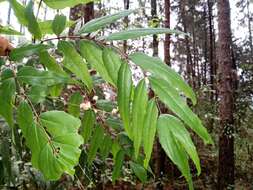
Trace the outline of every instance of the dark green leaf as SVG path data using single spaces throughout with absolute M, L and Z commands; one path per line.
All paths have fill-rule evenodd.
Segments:
M 143 183 L 147 181 L 147 171 L 139 164 L 133 163 L 135 162 L 130 162 L 130 166 L 132 170 L 135 174 L 141 181 Z
M 96 122 L 96 118 L 95 114 L 93 110 L 88 110 L 84 112 L 84 117 L 83 115 L 81 130 L 81 134 L 84 140 L 85 145 L 86 144 L 90 138 L 95 124 Z
M 120 40 L 135 39 L 144 36 L 158 34 L 181 34 L 185 35 L 185 33 L 175 30 L 164 28 L 138 28 L 134 29 L 118 32 L 113 33 L 106 37 L 105 36 L 105 40 L 109 41 L 116 40 Z
M 126 132 L 130 139 L 131 138 L 132 140 L 133 136 L 132 131 L 130 125 L 130 105 L 132 86 L 133 86 L 132 81 L 132 74 L 129 65 L 126 63 L 122 63 L 122 64 L 119 71 L 118 77 L 118 81 L 117 85 L 118 89 L 118 95 L 117 99 L 120 115 L 122 119 L 124 126 Z
M 165 80 L 177 89 L 178 89 L 179 92 L 183 92 L 187 97 L 191 99 L 194 105 L 196 104 L 196 98 L 195 94 L 192 89 L 182 78 L 179 74 L 169 67 L 164 63 L 159 58 L 151 57 L 143 53 L 135 53 L 131 55 L 130 54 L 130 59 L 144 70 L 149 72 L 156 77 L 161 78 Z
M 112 175 L 112 179 L 113 183 L 119 178 L 122 172 L 122 168 L 124 159 L 124 156 L 125 154 L 123 150 L 120 150 L 117 154 L 115 160 L 115 162 Z
M 82 103 L 83 99 L 82 94 L 81 96 L 80 92 L 75 92 L 70 98 L 70 99 L 68 103 L 68 113 L 69 113 L 74 116 L 77 117 L 81 116 L 80 115 L 80 104 Z
M 203 126 L 201 121 L 196 114 L 193 113 L 186 103 L 178 93 L 175 88 L 165 81 L 161 79 L 150 77 L 149 79 L 151 83 L 151 86 L 155 93 L 157 94 L 161 101 L 177 115 L 193 130 L 203 139 L 205 143 L 209 143 L 213 144 L 213 142 L 205 127 Z
M 111 149 L 113 142 L 111 138 L 112 137 L 110 137 L 106 135 L 105 134 L 103 141 L 102 146 L 101 144 L 100 151 L 101 159 L 104 161 L 107 157 L 111 150 Z
M 87 23 L 80 29 L 79 33 L 88 33 L 101 29 L 107 25 L 116 22 L 118 20 L 127 16 L 134 12 L 136 10 L 123 10 L 125 11 L 121 11 L 115 14 L 109 15 L 95 19 L 92 20 Z
M 89 73 L 87 66 L 87 65 L 71 43 L 66 41 L 60 41 L 58 44 L 58 49 L 63 52 L 64 56 L 64 60 L 63 63 L 66 68 L 75 74 L 78 78 L 82 80 L 82 81 L 87 87 L 90 91 L 93 87 L 92 80 Z
M 56 15 L 53 21 L 52 25 L 52 29 L 54 33 L 58 36 L 62 33 L 66 26 L 66 16 L 62 15 Z
M 10 60 L 15 61 L 19 61 L 25 57 L 28 57 L 32 55 L 37 54 L 42 51 L 45 51 L 48 47 L 48 46 L 41 44 L 28 44 L 30 45 L 25 45 L 18 48 L 13 49 L 10 54 Z
M 138 84 L 135 90 L 134 95 L 133 103 L 132 108 L 132 122 L 133 140 L 135 153 L 135 157 L 136 159 L 138 158 L 139 150 L 141 145 L 143 134 L 144 122 L 147 106 L 148 98 L 147 94 L 147 90 L 146 86 L 145 79 L 142 79 Z M 146 138 L 148 137 L 143 137 Z
M 116 109 L 116 105 L 115 102 L 114 102 L 107 100 L 98 100 L 96 103 L 96 107 L 101 110 L 103 110 L 107 112 L 111 112 L 115 107 Z
M 30 0 L 26 8 L 25 9 L 25 16 L 28 22 L 28 28 L 29 32 L 33 35 L 35 39 L 41 39 L 42 37 L 42 33 L 41 33 L 39 25 L 34 15 L 33 10 L 33 2 L 34 1 Z

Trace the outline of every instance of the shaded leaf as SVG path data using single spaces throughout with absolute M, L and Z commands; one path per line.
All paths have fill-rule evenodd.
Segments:
M 118 151 L 117 156 L 116 154 L 115 162 L 112 175 L 112 179 L 113 183 L 120 177 L 122 170 L 123 163 L 124 159 L 124 154 L 125 154 L 123 150 L 119 150 L 121 151 Z
M 142 183 L 146 182 L 147 180 L 147 171 L 139 164 L 132 162 L 130 162 L 130 166 L 135 175 L 140 179 Z
M 72 94 L 68 103 L 68 113 L 69 113 L 74 116 L 77 117 L 81 116 L 80 115 L 80 104 L 82 103 L 83 99 L 82 94 L 81 96 L 80 92 L 74 92 L 76 93 Z
M 94 111 L 90 109 L 90 110 L 85 111 L 84 114 L 82 121 L 81 132 L 81 134 L 84 140 L 85 145 L 86 144 L 90 138 L 95 124 L 96 122 L 96 117 Z
M 53 21 L 52 25 L 52 29 L 54 33 L 58 36 L 62 33 L 66 26 L 66 16 L 62 15 L 56 15 Z

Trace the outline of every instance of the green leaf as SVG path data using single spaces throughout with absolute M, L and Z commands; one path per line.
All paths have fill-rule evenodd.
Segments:
M 133 140 L 135 153 L 135 157 L 136 159 L 138 158 L 139 150 L 141 145 L 143 132 L 145 115 L 146 113 L 147 104 L 148 100 L 147 91 L 145 80 L 146 79 L 144 79 L 140 81 L 135 89 L 133 102 L 132 109 L 132 122 Z
M 38 124 L 33 119 L 33 115 L 32 111 L 30 107 L 26 102 L 22 102 L 18 108 L 18 122 L 26 141 L 27 146 L 31 149 L 32 155 L 32 163 L 34 167 L 38 169 L 42 172 L 46 179 L 55 180 L 59 179 L 63 173 L 67 173 L 71 175 L 75 174 L 74 166 L 78 164 L 78 162 L 81 151 L 79 147 L 83 142 L 82 137 L 78 133 L 78 129 L 81 123 L 80 120 L 64 112 L 60 111 L 50 111 L 41 114 Z
M 93 136 L 91 140 L 90 147 L 88 154 L 87 161 L 89 166 L 90 164 L 91 166 L 91 164 L 94 160 L 96 156 L 96 154 L 99 148 L 102 144 L 104 135 L 104 131 L 102 127 L 98 125 L 95 130 Z
M 47 86 L 43 86 L 37 85 L 39 86 L 32 86 L 28 94 L 28 96 L 32 102 L 36 104 L 40 103 L 44 101 L 48 93 L 48 88 Z
M 81 132 L 82 137 L 83 137 L 85 145 L 87 143 L 88 143 L 89 138 L 90 139 L 94 126 L 96 122 L 96 117 L 94 111 L 90 109 L 90 110 L 85 111 L 84 114 L 82 121 Z
M 144 164 L 144 166 L 147 170 L 149 162 L 149 161 L 151 157 L 152 150 L 156 132 L 157 122 L 158 114 L 158 110 L 156 105 L 155 100 L 150 100 L 148 103 L 146 111 L 145 120 L 144 118 L 145 124 L 144 122 L 143 137 L 143 142 L 145 157 Z
M 80 104 L 82 103 L 83 99 L 82 94 L 81 96 L 80 92 L 75 92 L 70 98 L 70 99 L 68 103 L 68 113 L 69 113 L 74 116 L 77 117 L 81 116 L 80 115 Z
M 95 1 L 97 0 L 43 0 L 45 4 L 51 8 L 56 9 L 63 9 L 67 7 L 72 7 L 79 4 L 84 4 Z
M 93 87 L 92 80 L 89 73 L 87 66 L 87 65 L 71 43 L 66 41 L 60 41 L 58 44 L 58 48 L 64 55 L 64 59 L 63 63 L 65 67 L 77 76 L 87 87 L 90 91 Z
M 191 174 L 187 156 L 186 152 L 183 149 L 181 145 L 182 144 L 179 144 L 173 135 L 168 126 L 163 124 L 159 118 L 157 128 L 158 132 L 159 140 L 162 147 L 166 153 L 167 155 L 178 168 L 184 176 L 186 179 L 189 185 L 189 189 L 192 190 L 193 190 L 193 186 Z
M 100 151 L 101 159 L 104 161 L 107 157 L 110 152 L 113 142 L 111 138 L 112 137 L 110 137 L 107 135 L 105 135 L 103 141 L 102 146 L 101 144 Z
M 179 92 L 183 92 L 187 97 L 191 99 L 194 105 L 196 104 L 196 98 L 195 94 L 190 86 L 184 81 L 180 75 L 168 66 L 163 62 L 159 58 L 151 57 L 143 53 L 135 53 L 131 55 L 130 54 L 130 59 L 144 70 L 150 72 L 153 76 L 164 79 L 165 80 L 177 89 L 178 89 Z
M 181 34 L 185 35 L 185 33 L 175 30 L 164 28 L 138 28 L 134 29 L 118 32 L 113 33 L 106 37 L 103 38 L 108 41 L 117 40 L 122 40 L 135 39 L 144 36 L 158 34 Z
M 21 35 L 23 34 L 15 30 L 9 26 L 1 26 L 0 24 L 0 34 L 13 35 Z
M 39 52 L 40 63 L 41 62 L 48 70 L 64 75 L 68 76 L 67 75 L 67 74 L 62 68 L 56 61 L 54 57 L 50 56 L 50 54 L 46 51 L 43 51 Z
M 42 35 L 43 36 L 47 34 L 54 34 L 52 27 L 53 21 L 54 20 L 44 20 L 46 21 L 42 21 L 38 22 Z M 71 26 L 76 22 L 73 21 L 66 21 L 66 22 L 65 26 L 63 30 Z
M 19 61 L 25 57 L 27 57 L 31 56 L 35 54 L 37 54 L 42 51 L 45 51 L 48 47 L 48 46 L 41 44 L 28 44 L 30 45 L 25 45 L 18 48 L 13 49 L 10 54 L 10 60 L 15 61 Z
M 121 11 L 115 14 L 109 15 L 95 19 L 92 20 L 87 23 L 81 28 L 79 32 L 80 34 L 85 33 L 90 33 L 97 30 L 101 29 L 107 25 L 115 22 L 120 19 L 125 17 L 133 13 L 136 10 L 123 10 L 125 11 Z
M 205 143 L 208 143 L 213 144 L 213 142 L 205 127 L 203 126 L 201 121 L 196 114 L 193 113 L 186 103 L 178 93 L 177 90 L 164 80 L 152 77 L 149 78 L 149 79 L 151 83 L 151 86 L 154 91 L 158 96 L 162 102 L 178 116 L 196 133 L 203 139 Z
M 13 100 L 16 90 L 15 78 L 9 78 L 2 81 L 0 85 L 0 115 L 3 117 L 10 127 L 13 127 Z
M 102 49 L 93 42 L 85 40 L 84 40 L 80 42 L 80 50 L 81 54 L 86 60 L 99 74 L 105 81 L 111 84 L 113 84 L 113 82 L 108 73 L 104 65 L 102 55 Z
M 167 115 L 162 115 L 159 117 L 159 121 L 158 125 L 162 126 L 166 126 L 171 132 L 174 137 L 177 140 L 178 144 L 179 142 L 191 158 L 193 161 L 197 169 L 198 173 L 198 176 L 201 172 L 200 161 L 197 153 L 196 148 L 192 141 L 189 133 L 185 128 L 182 122 L 177 118 L 171 115 L 169 115 L 165 114 Z
M 96 105 L 97 108 L 104 111 L 109 112 L 111 112 L 115 107 L 116 109 L 116 105 L 115 102 L 114 102 L 107 100 L 97 100 Z
M 19 23 L 25 26 L 28 26 L 28 21 L 25 15 L 25 7 L 21 4 L 15 0 L 8 0 L 12 8 L 17 19 Z
M 58 85 L 54 85 L 49 88 L 49 93 L 52 97 L 56 97 L 60 96 L 64 87 L 64 85 L 62 84 L 56 84 Z
M 145 169 L 146 168 L 144 168 L 139 164 L 132 162 L 130 162 L 130 166 L 132 170 L 135 174 L 141 181 L 143 183 L 147 181 L 147 173 Z
M 34 1 L 30 0 L 26 8 L 25 9 L 25 16 L 28 22 L 28 31 L 33 35 L 35 39 L 41 39 L 42 37 L 42 33 L 41 33 L 39 25 L 34 15 L 33 10 L 33 2 Z
M 118 74 L 118 72 L 122 63 L 123 62 L 118 54 L 111 48 L 104 48 L 102 58 L 103 56 L 103 62 L 108 73 L 113 82 L 114 85 L 117 86 Z
M 124 156 L 125 154 L 123 150 L 120 150 L 117 154 L 115 160 L 115 162 L 112 175 L 112 179 L 113 183 L 119 178 L 122 172 L 122 168 L 124 159 Z
M 27 84 L 29 84 L 33 86 L 41 85 L 44 86 L 52 86 L 58 84 L 65 83 L 69 80 L 66 77 L 54 72 L 48 71 L 42 71 L 38 70 L 33 67 L 28 66 L 24 66 L 18 71 L 17 76 L 18 80 Z
M 133 137 L 132 132 L 130 125 L 130 107 L 131 93 L 133 84 L 132 79 L 132 74 L 129 65 L 126 63 L 122 63 L 122 64 L 119 71 L 118 77 L 118 81 L 117 85 L 118 89 L 117 99 L 120 115 L 122 119 L 125 130 L 130 139 L 134 138 Z
M 54 33 L 58 36 L 62 33 L 66 26 L 66 16 L 62 15 L 56 15 L 53 21 L 52 25 L 52 29 Z

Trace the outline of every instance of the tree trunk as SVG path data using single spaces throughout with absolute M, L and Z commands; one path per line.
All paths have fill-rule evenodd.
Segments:
M 124 19 L 124 28 L 128 28 L 129 22 L 128 16 L 127 15 Z M 123 49 L 124 53 L 127 53 L 128 46 L 127 45 L 127 40 L 124 40 L 123 45 Z M 129 9 L 129 3 L 130 5 L 129 0 L 124 0 L 124 9 L 127 10 Z
M 170 66 L 171 65 L 170 58 L 170 34 L 166 34 L 165 36 L 164 47 L 164 60 L 166 64 Z M 170 28 L 170 0 L 166 0 L 164 1 L 165 11 L 165 20 L 164 24 L 165 28 Z
M 231 46 L 231 36 L 230 9 L 229 0 L 217 0 L 218 16 L 218 47 L 219 49 L 218 54 L 219 88 L 219 96 L 220 100 L 219 105 L 220 127 L 219 142 L 219 154 L 218 177 L 218 189 L 221 190 L 233 188 L 234 184 L 234 168 L 235 170 L 234 161 L 234 138 L 233 134 L 234 130 L 234 120 L 233 116 L 234 104 L 234 78 L 236 71 L 233 72 L 233 66 Z
M 157 15 L 157 1 L 155 0 L 151 0 L 151 13 L 152 21 L 153 21 L 158 18 Z M 157 38 L 159 37 L 157 35 L 153 35 L 153 40 L 152 44 L 153 50 L 153 56 L 158 56 L 158 45 L 159 43 Z

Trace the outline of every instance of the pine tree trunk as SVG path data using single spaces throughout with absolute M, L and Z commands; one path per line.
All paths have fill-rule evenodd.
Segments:
M 164 60 L 166 64 L 170 66 L 171 65 L 170 58 L 170 42 L 171 44 L 170 39 L 171 41 L 170 36 L 171 35 L 167 34 L 165 35 L 164 48 Z M 164 24 L 165 28 L 170 28 L 170 0 L 164 0 L 165 14 L 165 20 Z
M 233 66 L 231 46 L 231 32 L 230 9 L 229 0 L 217 0 L 218 16 L 218 49 L 219 47 L 218 55 L 219 95 L 220 100 L 219 105 L 220 126 L 219 143 L 219 154 L 218 177 L 218 189 L 221 190 L 232 188 L 234 184 L 234 168 L 235 170 L 234 161 L 234 138 L 233 134 L 234 130 L 234 120 L 233 116 L 234 104 L 234 77 L 236 72 L 233 72 Z

